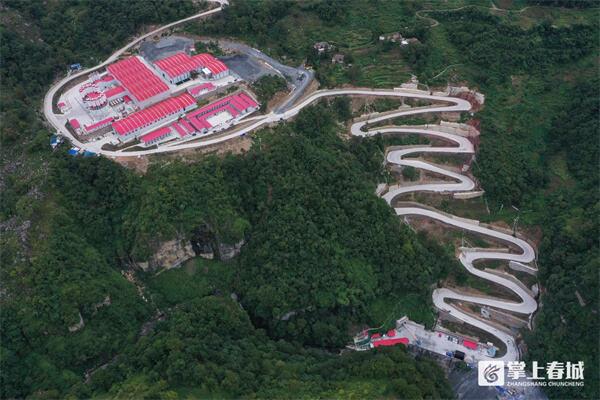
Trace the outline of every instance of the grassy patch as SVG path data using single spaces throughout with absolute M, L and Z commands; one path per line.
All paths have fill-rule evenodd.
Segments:
M 381 297 L 376 299 L 369 304 L 368 314 L 371 319 L 371 323 L 375 326 L 379 326 L 383 325 L 385 330 L 393 327 L 396 320 L 406 315 L 412 320 L 424 324 L 428 327 L 432 327 L 435 321 L 435 313 L 430 301 L 424 302 L 422 295 L 412 294 L 407 294 L 402 296 L 393 298 L 385 298 Z
M 232 266 L 213 260 L 206 260 L 201 258 L 197 258 L 189 261 L 179 268 L 166 271 L 159 273 L 148 280 L 148 285 L 154 297 L 155 302 L 160 306 L 167 307 L 186 302 L 192 299 L 209 295 L 216 291 L 227 293 L 230 291 L 233 274 Z

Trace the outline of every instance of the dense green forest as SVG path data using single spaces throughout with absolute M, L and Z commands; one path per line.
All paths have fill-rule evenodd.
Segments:
M 277 92 L 285 90 L 287 86 L 285 79 L 279 76 L 275 75 L 265 75 L 256 81 L 252 86 L 253 90 L 261 104 L 261 110 L 266 110 L 267 103 L 270 101 Z
M 402 349 L 336 355 L 359 324 L 377 324 L 405 313 L 422 322 L 431 322 L 430 289 L 456 265 L 451 250 L 412 233 L 373 192 L 381 175 L 381 152 L 389 140 L 342 140 L 339 135 L 350 113 L 348 100 L 338 99 L 305 109 L 295 121 L 257 134 L 250 152 L 240 156 L 208 157 L 194 163 L 157 163 L 142 177 L 106 159 L 72 159 L 62 148 L 52 154 L 47 144 L 49 133 L 36 113 L 45 90 L 73 61 L 93 66 L 145 25 L 165 22 L 194 13 L 192 1 L 94 1 L 28 2 L 3 0 L 5 10 L 0 27 L 0 127 L 2 150 L 0 181 L 1 307 L 0 396 L 54 398 L 67 396 L 156 398 L 197 397 L 353 397 L 448 398 L 452 395 L 440 369 L 431 362 L 412 358 Z M 430 30 L 428 21 L 414 16 L 422 5 L 411 2 L 388 2 L 357 0 L 352 2 L 236 1 L 219 17 L 189 28 L 192 32 L 237 36 L 293 63 L 307 59 L 324 85 L 352 84 L 387 88 L 406 80 L 411 72 L 428 84 L 466 83 L 486 94 L 486 107 L 478 114 L 483 134 L 475 170 L 496 217 L 511 220 L 509 204 L 522 208 L 524 225 L 542 228 L 539 262 L 543 306 L 534 321 L 535 330 L 526 334 L 530 361 L 586 361 L 585 388 L 554 388 L 548 393 L 555 398 L 596 398 L 598 391 L 598 132 L 597 25 L 585 23 L 598 15 L 594 10 L 577 10 L 577 2 L 555 1 L 556 5 L 576 7 L 556 20 L 511 14 L 498 18 L 481 9 L 429 14 L 441 23 Z M 192 236 L 199 226 L 208 226 L 220 243 L 246 242 L 239 257 L 227 263 L 210 262 L 193 264 L 191 277 L 178 270 L 155 275 L 133 272 L 138 288 L 121 274 L 135 262 L 147 259 L 161 241 Z M 328 55 L 316 56 L 311 44 L 330 40 L 354 67 L 330 64 Z M 406 49 L 378 41 L 379 35 L 399 30 L 421 42 Z M 282 87 L 282 82 L 268 80 L 258 89 L 267 99 Z M 82 318 L 86 326 L 70 333 Z M 440 70 L 459 64 L 438 77 Z M 95 369 L 89 381 L 83 374 Z
M 577 25 L 560 29 L 546 22 L 525 31 L 510 26 L 497 25 L 498 19 L 474 10 L 459 14 L 436 15 L 447 27 L 449 41 L 466 54 L 468 62 L 472 64 L 471 79 L 480 85 L 488 100 L 485 108 L 479 115 L 483 129 L 477 172 L 494 210 L 502 206 L 514 205 L 524 210 L 523 217 L 528 224 L 542 228 L 543 239 L 539 251 L 540 282 L 544 290 L 541 299 L 543 305 L 534 321 L 535 331 L 525 333 L 530 352 L 527 359 L 546 363 L 556 360 L 584 360 L 587 369 L 585 389 L 579 390 L 564 388 L 549 389 L 549 394 L 559 398 L 580 397 L 595 398 L 599 390 L 599 362 L 597 333 L 600 327 L 597 314 L 600 303 L 598 281 L 598 212 L 599 208 L 598 175 L 599 147 L 598 94 L 600 83 L 597 73 L 598 35 L 597 26 Z M 577 300 L 578 293 L 584 300 L 583 305 Z
M 446 398 L 452 396 L 440 369 L 430 362 L 415 360 L 400 349 L 340 357 L 325 351 L 340 349 L 351 337 L 350 323 L 379 323 L 389 310 L 368 308 L 375 297 L 395 304 L 402 292 L 425 300 L 406 307 L 405 312 L 432 318 L 427 288 L 454 263 L 448 252 L 398 224 L 390 209 L 372 194 L 375 185 L 352 149 L 336 135 L 341 128 L 329 109 L 342 120 L 350 117 L 349 102 L 339 101 L 306 110 L 294 123 L 260 134 L 260 142 L 244 157 L 209 158 L 193 164 L 174 163 L 153 167 L 143 178 L 105 159 L 72 159 L 63 148 L 51 153 L 47 144 L 49 134 L 31 110 L 37 108 L 46 86 L 73 61 L 93 65 L 144 24 L 164 21 L 192 13 L 191 4 L 162 13 L 172 2 L 134 3 L 126 10 L 121 2 L 106 3 L 103 11 L 86 2 L 37 3 L 31 6 L 20 2 L 7 4 L 11 19 L 2 27 L 2 132 L 4 169 L 2 215 L 3 222 L 2 249 L 2 397 L 60 397 L 70 394 L 83 398 L 109 391 L 111 396 L 170 397 L 191 390 L 198 395 L 284 397 L 292 393 L 305 396 L 385 396 Z M 181 292 L 179 287 L 164 291 L 149 276 L 134 271 L 135 285 L 122 275 L 136 261 L 144 261 L 160 242 L 177 235 L 190 237 L 198 226 L 207 226 L 222 243 L 248 241 L 240 257 L 227 265 L 216 290 L 212 283 L 198 278 L 203 289 Z M 112 35 L 90 36 L 85 24 L 112 26 Z M 279 79 L 262 83 L 265 99 L 282 86 Z M 246 312 L 228 298 L 231 292 L 236 292 Z M 299 315 L 286 321 L 277 319 L 289 311 Z M 128 20 L 127 25 L 110 18 L 113 12 Z M 153 317 L 159 308 L 167 320 L 157 322 Z M 136 9 L 141 12 L 133 20 L 126 17 Z M 142 327 L 145 323 L 156 324 L 148 333 Z M 25 20 L 33 28 L 19 31 Z M 85 371 L 94 375 L 84 384 Z M 397 245 L 406 251 L 398 258 Z M 106 362 L 109 368 L 94 370 Z M 242 364 L 249 370 L 240 374 Z

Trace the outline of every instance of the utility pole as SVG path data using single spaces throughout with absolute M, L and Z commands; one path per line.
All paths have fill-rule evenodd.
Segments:
M 518 214 L 517 215 L 514 219 L 513 224 L 513 236 L 516 237 L 516 235 L 517 225 L 520 217 L 520 213 L 521 213 L 520 209 L 512 205 L 511 207 L 516 210 Z

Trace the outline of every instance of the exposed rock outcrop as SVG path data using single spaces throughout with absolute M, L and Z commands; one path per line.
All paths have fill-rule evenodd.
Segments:
M 99 309 L 103 307 L 108 306 L 112 304 L 112 301 L 109 295 L 107 295 L 104 299 L 104 300 L 93 305 L 94 313 L 95 314 L 98 310 Z
M 227 261 L 233 258 L 239 254 L 245 242 L 244 238 L 233 244 L 226 243 L 219 239 L 218 237 L 208 224 L 204 224 L 197 229 L 194 233 L 191 240 L 194 250 L 198 256 L 207 259 L 212 259 L 217 258 L 223 261 Z
M 228 261 L 236 256 L 240 253 L 241 249 L 245 242 L 243 239 L 238 242 L 232 245 L 223 243 L 218 243 L 218 249 L 219 259 L 224 261 Z
M 142 262 L 137 262 L 138 267 L 145 271 L 151 271 L 162 268 L 169 269 L 174 268 L 186 261 L 196 256 L 195 252 L 190 241 L 181 239 L 176 239 L 164 242 L 163 242 L 155 253 L 148 261 Z
M 68 327 L 69 332 L 73 333 L 78 331 L 84 328 L 85 326 L 85 324 L 82 316 L 80 312 L 78 313 L 79 317 L 79 321 L 78 323 Z
M 208 224 L 204 224 L 197 228 L 193 233 L 191 239 L 178 238 L 174 240 L 163 242 L 155 253 L 146 261 L 136 261 L 134 265 L 146 272 L 153 271 L 160 269 L 169 269 L 176 268 L 189 259 L 196 257 L 200 257 L 206 259 L 218 259 L 223 261 L 227 261 L 237 256 L 240 252 L 246 240 L 242 239 L 235 243 L 231 244 L 225 242 L 219 238 Z
M 193 248 L 197 256 L 207 259 L 213 259 L 215 256 L 214 245 L 216 241 L 215 235 L 210 227 L 206 223 L 197 229 L 194 233 L 192 237 L 191 242 Z

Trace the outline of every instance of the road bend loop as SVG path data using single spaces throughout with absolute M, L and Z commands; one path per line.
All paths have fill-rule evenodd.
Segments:
M 469 273 L 503 287 L 515 293 L 522 301 L 516 302 L 489 297 L 476 296 L 462 293 L 452 289 L 444 288 L 435 289 L 432 296 L 435 307 L 455 318 L 497 337 L 506 347 L 506 353 L 496 359 L 506 361 L 517 361 L 520 357 L 515 338 L 505 330 L 457 307 L 446 300 L 476 304 L 523 315 L 530 316 L 537 310 L 537 303 L 529 290 L 514 276 L 507 274 L 495 274 L 478 269 L 474 266 L 475 262 L 485 260 L 498 260 L 516 263 L 534 273 L 538 270 L 527 265 L 535 260 L 535 252 L 531 245 L 524 240 L 498 230 L 481 226 L 478 221 L 468 220 L 427 208 L 416 206 L 393 208 L 398 216 L 416 216 L 429 218 L 458 229 L 498 240 L 503 243 L 511 244 L 520 249 L 520 253 L 513 253 L 460 247 L 458 258 L 460 262 Z M 411 127 L 385 127 L 363 131 L 366 121 L 353 124 L 351 128 L 352 135 L 366 137 L 378 135 L 398 135 L 415 134 L 438 139 L 455 144 L 447 147 L 421 146 L 409 146 L 397 147 L 387 152 L 386 163 L 393 166 L 416 168 L 450 178 L 455 182 L 430 183 L 404 186 L 391 186 L 382 196 L 391 207 L 396 198 L 403 194 L 419 192 L 450 193 L 470 192 L 476 188 L 475 182 L 468 176 L 445 169 L 425 161 L 406 157 L 418 154 L 474 154 L 474 146 L 468 138 L 432 128 L 429 124 L 426 129 Z M 452 106 L 437 106 L 414 110 L 403 110 L 368 120 L 369 124 L 413 114 L 417 111 L 421 113 L 448 111 L 469 111 L 471 107 L 470 103 L 464 100 L 455 98 L 446 98 L 445 101 L 455 102 Z
M 240 120 L 240 123 L 253 122 L 247 126 L 215 137 L 139 151 L 114 151 L 102 149 L 103 142 L 81 142 L 65 127 L 66 120 L 63 115 L 54 113 L 52 104 L 56 93 L 72 80 L 88 74 L 117 60 L 127 50 L 141 41 L 171 27 L 220 12 L 228 0 L 208 0 L 220 4 L 216 8 L 173 22 L 135 39 L 114 53 L 101 64 L 63 79 L 51 87 L 44 98 L 44 114 L 47 121 L 63 136 L 76 146 L 111 158 L 141 156 L 215 145 L 267 126 L 293 118 L 304 108 L 323 98 L 339 96 L 369 96 L 427 100 L 435 105 L 398 110 L 384 115 L 375 114 L 369 115 L 367 120 L 351 124 L 351 134 L 355 136 L 394 135 L 417 134 L 453 143 L 455 147 L 409 146 L 388 151 L 386 160 L 387 164 L 402 167 L 412 167 L 450 178 L 455 181 L 405 186 L 391 186 L 382 196 L 391 206 L 394 200 L 402 194 L 422 191 L 440 193 L 466 193 L 474 190 L 476 185 L 470 177 L 418 159 L 406 159 L 407 155 L 422 154 L 474 154 L 474 147 L 468 138 L 430 127 L 420 128 L 395 126 L 363 131 L 367 126 L 390 119 L 426 113 L 457 112 L 471 111 L 472 107 L 469 101 L 446 95 L 407 89 L 382 89 L 352 88 L 319 90 L 307 95 L 296 104 L 286 103 L 285 111 L 279 109 L 268 114 Z M 481 226 L 477 221 L 468 220 L 417 205 L 408 207 L 395 207 L 395 213 L 399 216 L 417 216 L 430 218 L 450 226 L 511 244 L 520 249 L 520 254 L 463 247 L 459 248 L 459 261 L 469 273 L 512 291 L 522 300 L 518 303 L 501 299 L 469 295 L 447 288 L 436 289 L 433 293 L 433 302 L 436 308 L 463 322 L 478 328 L 496 337 L 505 344 L 507 351 L 499 360 L 519 360 L 519 351 L 514 337 L 509 332 L 458 308 L 445 300 L 452 300 L 490 307 L 514 313 L 532 316 L 538 305 L 529 290 L 513 275 L 489 273 L 474 267 L 475 261 L 488 260 L 503 260 L 535 274 L 537 268 L 527 265 L 535 260 L 535 251 L 526 241 L 499 230 Z

